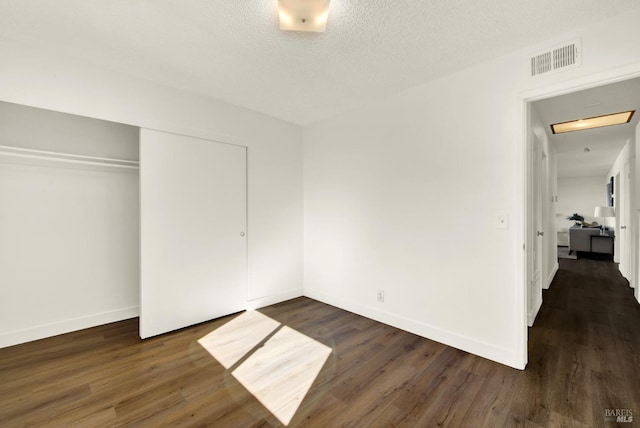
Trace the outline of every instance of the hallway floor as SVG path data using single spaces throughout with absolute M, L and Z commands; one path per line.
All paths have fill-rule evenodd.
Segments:
M 617 426 L 610 422 L 602 425 L 607 409 L 631 410 L 634 414 L 632 426 L 640 425 L 640 306 L 633 296 L 633 291 L 619 272 L 614 262 L 581 258 L 577 260 L 560 259 L 560 268 L 548 290 L 543 291 L 543 304 L 533 327 L 529 331 L 529 363 L 526 371 L 534 389 L 532 396 L 537 398 L 541 415 L 551 409 L 567 417 L 591 426 Z M 619 426 L 631 426 L 627 422 Z

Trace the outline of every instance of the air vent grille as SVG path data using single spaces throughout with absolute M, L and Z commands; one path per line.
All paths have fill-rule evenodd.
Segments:
M 552 69 L 552 62 L 551 60 L 552 56 L 551 52 L 546 52 L 531 58 L 531 75 L 534 76 L 551 71 Z
M 558 70 L 572 68 L 579 65 L 580 53 L 580 45 L 579 41 L 575 41 L 540 53 L 531 57 L 531 76 L 535 76 L 546 73 Z

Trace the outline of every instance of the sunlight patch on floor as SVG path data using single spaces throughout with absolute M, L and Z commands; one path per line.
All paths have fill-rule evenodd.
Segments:
M 227 370 L 247 355 L 249 356 L 230 373 L 237 380 L 281 422 L 285 425 L 289 424 L 332 351 L 329 347 L 287 326 L 281 328 L 260 347 L 256 348 L 261 342 L 280 326 L 278 322 L 257 311 L 247 311 L 197 341 Z
M 279 331 L 237 368 L 232 372 L 233 376 L 285 425 L 289 423 L 309 390 L 331 352 L 330 348 L 311 338 L 284 325 Z
M 197 341 L 202 346 L 219 362 L 227 369 L 231 367 L 250 351 L 281 324 L 257 311 L 247 311 Z

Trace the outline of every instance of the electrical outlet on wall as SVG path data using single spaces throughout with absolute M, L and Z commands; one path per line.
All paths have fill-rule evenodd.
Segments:
M 384 302 L 384 291 L 379 289 L 377 291 L 377 301 L 380 302 Z

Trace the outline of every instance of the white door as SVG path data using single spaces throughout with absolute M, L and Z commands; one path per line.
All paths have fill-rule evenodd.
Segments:
M 239 311 L 245 309 L 247 288 L 246 211 L 246 148 L 190 137 L 142 129 L 140 136 L 141 287 L 140 304 L 140 336 L 144 338 L 160 334 Z
M 532 141 L 532 185 L 533 189 L 532 212 L 532 221 L 529 240 L 532 244 L 530 259 L 531 272 L 530 277 L 528 307 L 528 318 L 529 326 L 533 325 L 537 313 L 542 303 L 542 269 L 544 232 L 543 225 L 542 194 L 543 182 L 542 169 L 542 145 L 536 136 L 532 131 L 531 135 Z
M 619 175 L 618 174 L 620 184 L 618 197 L 619 221 L 619 235 L 617 238 L 619 241 L 618 249 L 620 253 L 619 256 L 619 269 L 621 273 L 625 278 L 630 279 L 630 250 L 629 246 L 630 242 L 629 238 L 630 200 L 630 166 L 627 162 Z

